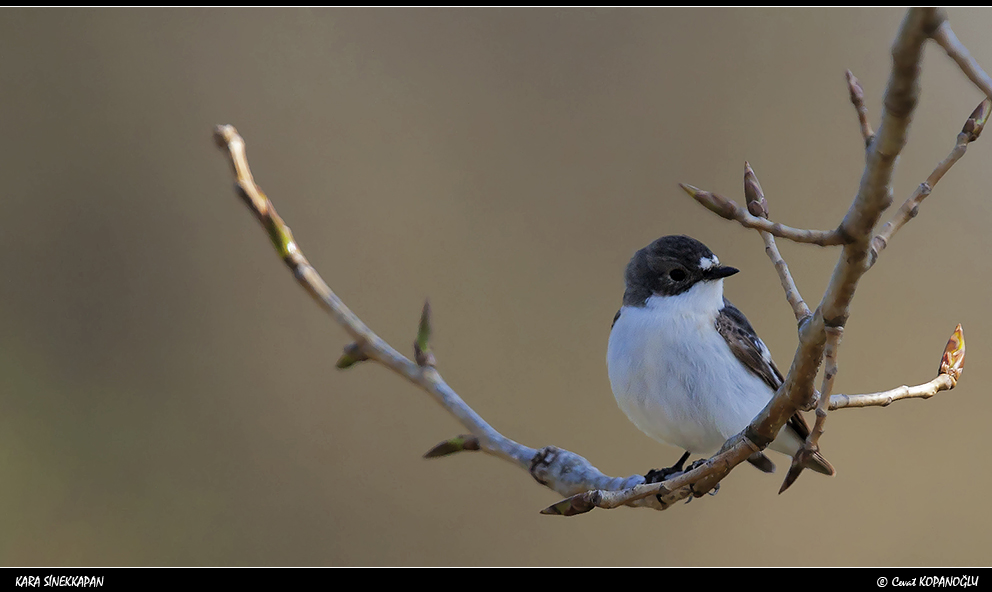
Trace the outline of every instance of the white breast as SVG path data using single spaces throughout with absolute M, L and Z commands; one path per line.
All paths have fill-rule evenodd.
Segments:
M 607 360 L 611 385 L 619 406 L 637 427 L 653 438 L 695 453 L 713 453 L 731 436 L 742 430 L 773 396 L 771 388 L 739 362 L 715 327 L 715 319 L 723 304 L 722 280 L 698 283 L 680 296 L 650 297 L 644 307 L 625 306 L 611 331 Z

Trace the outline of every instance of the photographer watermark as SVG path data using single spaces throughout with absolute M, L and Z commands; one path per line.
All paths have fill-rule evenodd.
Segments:
M 979 576 L 965 576 L 922 576 L 911 578 L 900 578 L 896 576 L 890 578 L 883 576 L 877 578 L 877 587 L 904 587 L 971 587 L 978 586 Z

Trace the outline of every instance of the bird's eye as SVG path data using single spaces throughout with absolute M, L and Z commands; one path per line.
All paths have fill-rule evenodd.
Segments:
M 680 282 L 686 278 L 686 273 L 683 269 L 679 268 L 674 268 L 669 273 L 669 277 L 676 282 Z

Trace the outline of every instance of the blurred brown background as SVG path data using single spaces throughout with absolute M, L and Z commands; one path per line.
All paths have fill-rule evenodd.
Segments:
M 862 143 L 842 73 L 849 67 L 862 80 L 875 126 L 888 73 L 890 48 L 902 10 L 627 10 L 580 9 L 126 10 L 7 9 L 0 12 L 0 210 L 0 565 L 971 565 L 988 563 L 992 524 L 985 498 L 991 480 L 983 443 L 988 421 L 992 322 L 988 314 L 992 137 L 974 144 L 861 283 L 841 352 L 837 392 L 869 392 L 932 379 L 945 341 L 958 321 L 966 328 L 969 365 L 959 388 L 930 400 L 833 414 L 823 446 L 838 476 L 805 475 L 786 495 L 775 495 L 787 460 L 776 454 L 776 477 L 743 466 L 724 482 L 721 494 L 661 513 L 621 508 L 563 520 L 537 514 L 560 497 L 508 464 L 482 454 L 423 461 L 423 451 L 464 430 L 426 395 L 381 367 L 333 368 L 347 336 L 298 287 L 234 192 L 228 163 L 210 139 L 214 124 L 232 123 L 245 135 L 253 170 L 319 271 L 371 327 L 408 352 L 424 297 L 432 298 L 438 368 L 470 404 L 504 434 L 532 446 L 555 444 L 582 454 L 608 474 L 627 475 L 670 464 L 681 452 L 644 437 L 615 406 L 604 365 L 610 321 L 621 301 L 623 269 L 632 252 L 663 234 L 690 233 L 743 272 L 727 282 L 728 296 L 747 313 L 783 367 L 796 347 L 794 322 L 757 234 L 714 216 L 677 190 L 684 181 L 740 199 L 743 160 L 755 166 L 776 221 L 821 229 L 836 224 L 848 207 L 863 169 Z M 895 180 L 900 203 L 946 154 L 981 95 L 934 44 L 924 58 L 922 99 Z M 818 301 L 838 251 L 780 243 L 807 300 Z M 992 68 L 989 10 L 951 10 L 951 23 L 978 60 Z

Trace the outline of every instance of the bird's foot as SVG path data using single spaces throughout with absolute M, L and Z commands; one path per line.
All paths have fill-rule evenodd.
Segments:
M 667 468 L 650 470 L 645 476 L 645 483 L 659 483 L 664 481 L 675 475 L 693 470 L 704 464 L 708 459 L 705 458 L 694 461 L 686 468 L 685 463 L 688 459 L 690 453 L 688 451 L 683 454 L 675 465 Z M 710 495 L 716 495 L 721 485 L 718 482 L 712 489 L 707 492 Z M 660 493 L 656 496 L 659 502 L 663 503 Z M 687 498 L 685 503 L 689 503 L 695 495 Z
M 686 472 L 693 470 L 706 463 L 707 458 L 701 458 L 691 463 L 689 467 L 685 469 L 685 473 Z
M 685 471 L 690 471 L 704 464 L 709 459 L 699 459 L 691 464 L 689 468 Z M 720 488 L 720 484 L 718 481 L 707 493 L 711 496 L 716 495 Z M 694 484 L 689 486 L 694 495 L 687 498 L 687 502 L 695 497 L 701 497 L 702 493 L 697 493 Z
M 690 454 L 687 450 L 673 466 L 661 469 L 651 469 L 645 476 L 645 483 L 659 483 L 664 481 L 675 475 L 685 472 L 684 465 Z M 664 505 L 661 495 L 656 495 L 658 502 Z
M 646 483 L 657 483 L 662 482 L 674 475 L 679 474 L 685 471 L 684 465 L 690 454 L 688 451 L 682 455 L 677 463 L 670 467 L 659 469 L 653 469 L 644 475 Z
M 718 492 L 720 488 L 720 483 L 717 483 L 707 494 L 711 496 L 715 496 Z M 692 496 L 687 497 L 685 503 L 687 504 L 692 501 L 695 497 L 695 495 L 690 495 Z

